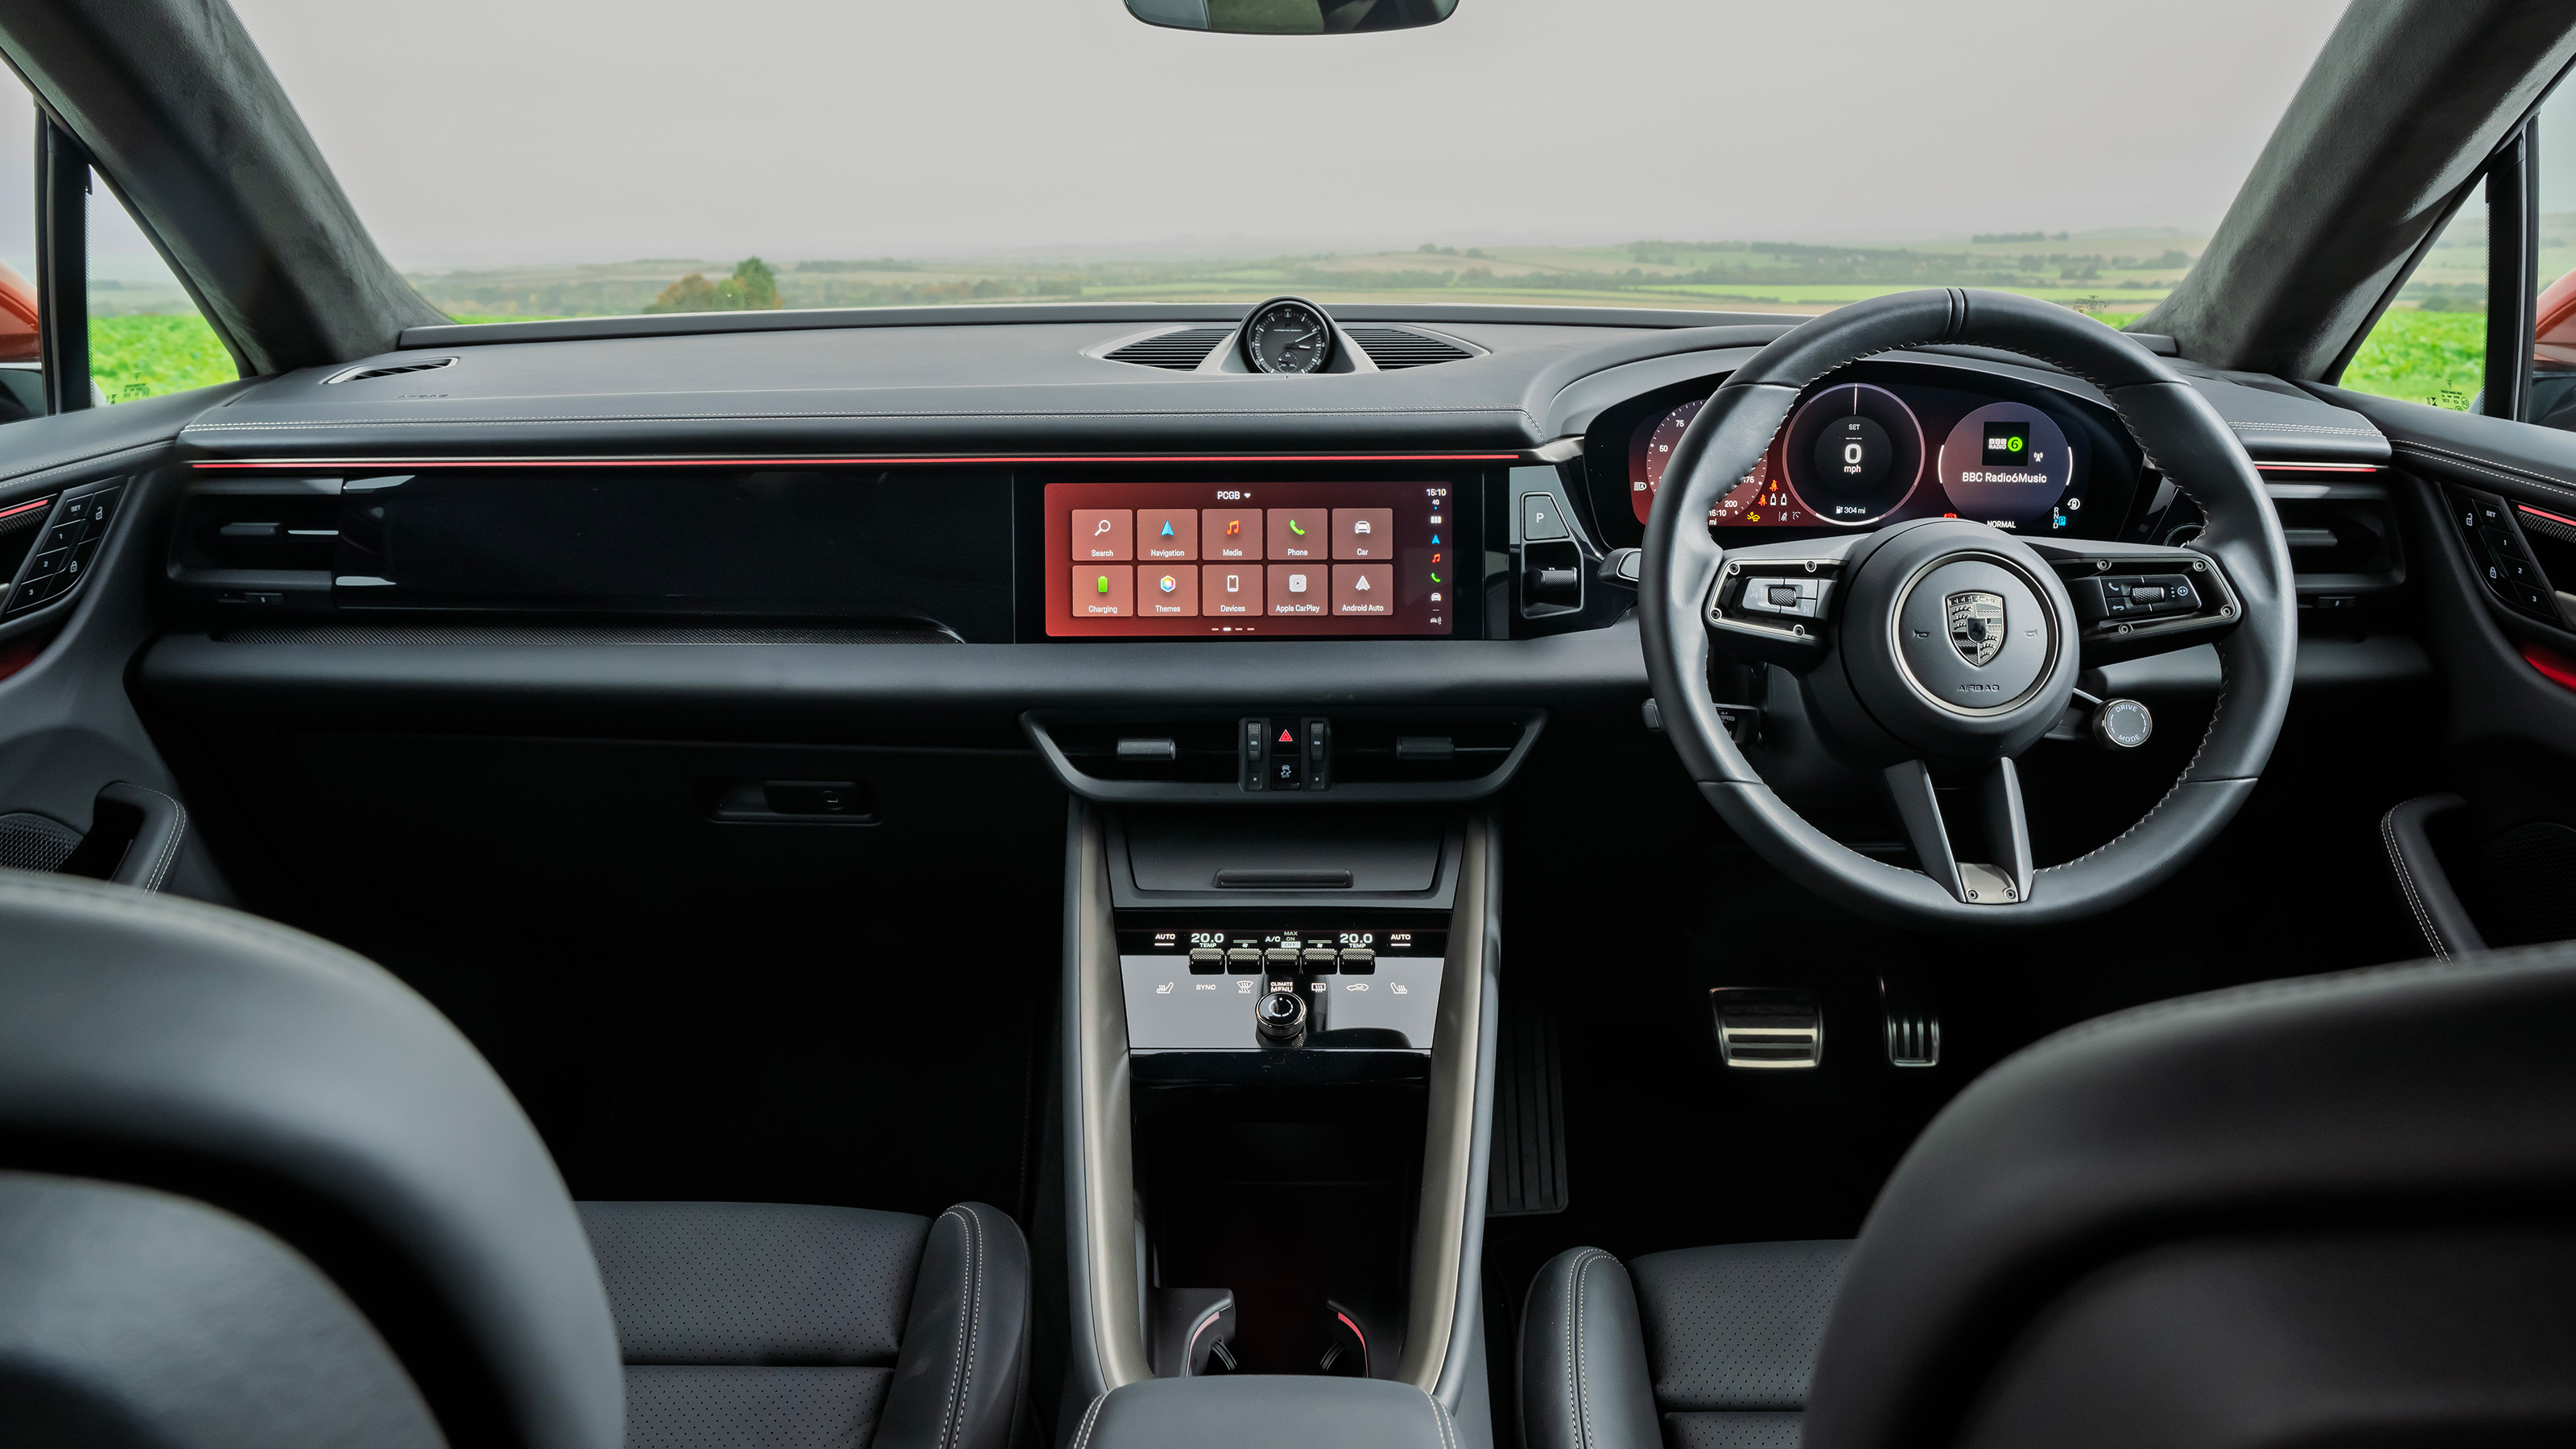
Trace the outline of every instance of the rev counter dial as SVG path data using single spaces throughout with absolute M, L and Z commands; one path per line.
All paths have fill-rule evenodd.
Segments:
M 1247 316 L 1239 337 L 1243 361 L 1255 371 L 1274 374 L 1309 374 L 1321 370 L 1332 359 L 1335 343 L 1334 327 L 1319 307 L 1298 298 L 1283 298 L 1261 304 Z
M 1871 524 L 1899 508 L 1921 483 L 1926 451 L 1921 426 L 1909 407 L 1886 389 L 1863 383 L 1844 383 L 1819 391 L 1794 413 L 1773 453 L 1795 497 L 1817 521 L 1848 527 Z

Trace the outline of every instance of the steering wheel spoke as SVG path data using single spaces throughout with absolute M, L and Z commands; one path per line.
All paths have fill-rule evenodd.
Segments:
M 1960 861 L 1956 856 L 1929 765 L 1920 758 L 1888 767 L 1882 774 L 1892 804 L 1924 874 L 1964 905 L 2009 906 L 2029 900 L 2034 873 L 2027 819 L 2014 760 L 2004 756 L 1984 769 L 1972 790 L 1986 861 Z
M 2082 660 L 2089 667 L 2212 643 L 2233 632 L 2243 618 L 2243 604 L 2216 558 L 2193 548 L 2052 538 L 2031 541 L 2032 548 L 2056 570 L 2074 604 L 2081 628 L 2077 637 Z

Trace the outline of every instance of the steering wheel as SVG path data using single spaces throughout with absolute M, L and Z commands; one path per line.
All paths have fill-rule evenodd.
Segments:
M 1774 340 L 1719 387 L 1676 445 L 1646 526 L 1638 606 L 1646 667 L 1668 736 L 1701 792 L 1738 836 L 1791 878 L 1834 903 L 1894 924 L 1960 931 L 2061 924 L 2114 908 L 2170 877 L 2211 840 L 2248 798 L 2276 740 L 2291 689 L 2296 652 L 2293 575 L 2282 530 L 2252 463 L 2225 421 L 2188 382 L 2133 340 L 2073 311 L 2008 293 L 1932 288 L 1841 307 Z M 1946 344 L 1991 347 L 2043 360 L 2091 382 L 2107 396 L 2153 465 L 2202 508 L 2207 527 L 2187 548 L 2018 536 L 1963 519 L 1917 519 L 1835 538 L 1720 549 L 1707 523 L 1713 506 L 1753 472 L 1807 387 L 1843 365 L 1893 350 Z M 2056 725 L 2072 701 L 2082 667 L 2215 642 L 2222 666 L 2221 694 L 2197 753 L 2168 793 L 2133 827 L 2082 858 L 2035 871 L 2015 759 Z M 1711 649 L 1788 669 L 1816 736 L 1839 764 L 1879 774 L 1920 868 L 1890 865 L 1837 842 L 1787 805 L 1741 753 L 1708 688 Z M 1935 777 L 1971 783 L 1986 860 L 1955 858 Z

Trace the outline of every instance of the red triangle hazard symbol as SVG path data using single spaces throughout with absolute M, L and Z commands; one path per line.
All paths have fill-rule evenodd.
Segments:
M 1293 743 L 1293 737 L 1290 730 L 1283 728 L 1278 743 Z

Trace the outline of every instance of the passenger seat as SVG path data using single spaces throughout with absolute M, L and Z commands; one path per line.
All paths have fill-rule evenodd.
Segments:
M 1020 1403 L 1028 1356 L 1028 1257 L 1023 1237 L 1008 1216 L 980 1203 L 959 1203 L 936 1217 L 838 1207 L 722 1202 L 584 1202 L 578 1206 L 606 1287 L 626 1370 L 626 1446 L 634 1449 L 1006 1449 Z

